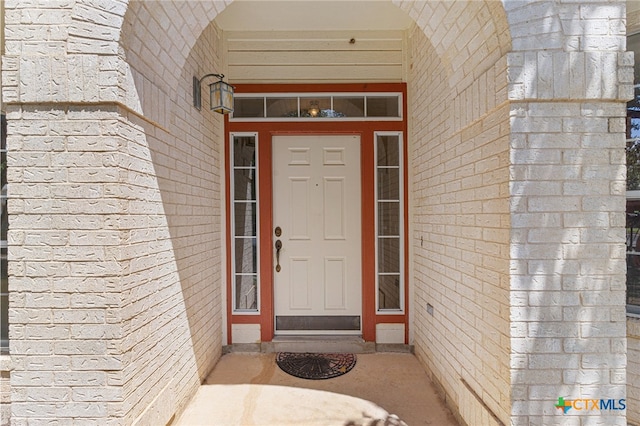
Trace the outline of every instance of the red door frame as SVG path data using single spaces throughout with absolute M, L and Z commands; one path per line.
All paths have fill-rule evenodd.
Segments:
M 365 341 L 375 342 L 376 323 L 403 323 L 405 327 L 405 344 L 408 340 L 408 230 L 405 224 L 404 235 L 404 312 L 400 314 L 378 314 L 375 305 L 375 259 L 366 253 L 375 253 L 375 195 L 374 132 L 403 132 L 404 186 L 404 223 L 408 224 L 407 121 L 406 83 L 378 83 L 374 84 L 339 84 L 319 85 L 313 84 L 269 85 L 249 84 L 235 86 L 235 93 L 282 93 L 399 92 L 403 94 L 403 119 L 396 121 L 288 121 L 284 122 L 270 121 L 240 122 L 225 119 L 225 132 L 226 214 L 229 218 L 231 214 L 230 172 L 230 133 L 258 133 L 258 166 L 259 192 L 258 199 L 260 215 L 258 221 L 261 238 L 259 250 L 262 261 L 259 266 L 260 282 L 260 314 L 233 313 L 231 264 L 232 259 L 227 255 L 227 342 L 232 343 L 232 324 L 261 324 L 261 342 L 270 342 L 274 337 L 273 244 L 272 189 L 272 137 L 279 135 L 297 135 L 312 134 L 316 135 L 355 134 L 360 135 L 361 153 L 362 251 L 362 336 Z M 231 253 L 231 236 L 230 221 L 227 221 L 226 238 L 227 253 Z

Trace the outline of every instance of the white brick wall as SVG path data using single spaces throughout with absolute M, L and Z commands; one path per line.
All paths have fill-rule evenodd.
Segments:
M 413 249 L 415 254 L 414 277 L 415 288 L 414 327 L 416 351 L 468 424 L 490 424 L 483 421 L 495 418 L 492 413 L 505 423 L 509 423 L 510 388 L 509 365 L 509 313 L 508 278 L 509 271 L 508 146 L 508 109 L 506 105 L 506 60 L 500 59 L 492 66 L 477 64 L 476 78 L 463 90 L 451 86 L 456 76 L 418 28 L 411 37 L 413 59 L 409 93 L 413 146 L 410 155 L 415 207 Z M 433 317 L 426 311 L 427 303 L 434 307 Z M 470 4 L 464 14 L 476 8 L 476 4 Z
M 413 71 L 410 81 L 410 109 L 412 116 L 415 219 L 415 337 L 417 350 L 455 405 L 479 399 L 482 403 L 459 410 L 470 425 L 485 417 L 485 405 L 505 423 L 519 424 L 564 422 L 553 406 L 558 396 L 624 398 L 625 349 L 623 212 L 624 208 L 624 101 L 631 96 L 631 57 L 621 52 L 624 42 L 624 7 L 619 3 L 594 4 L 541 2 L 505 2 L 514 52 L 497 49 L 491 59 L 481 63 L 459 48 L 467 42 L 463 31 L 458 32 L 455 47 L 447 44 L 446 30 L 437 28 L 451 10 L 432 2 L 427 15 L 416 20 L 429 36 L 432 47 L 418 35 L 413 35 Z M 624 414 L 606 418 L 614 424 L 624 424 Z M 418 13 L 419 6 L 402 3 L 402 7 Z M 434 304 L 434 316 L 426 314 L 426 303 Z M 466 4 L 459 2 L 456 11 L 464 15 Z M 466 390 L 458 383 L 461 377 L 470 385 Z M 462 55 L 458 62 L 451 59 L 450 52 Z M 575 417 L 570 421 L 589 422 L 589 418 Z M 488 304 L 478 302 L 489 296 L 495 299 Z M 482 96 L 489 85 L 492 96 Z
M 81 146 L 65 147 L 66 138 L 85 132 L 95 138 L 112 138 L 107 133 L 109 128 L 117 123 L 119 115 L 116 108 L 107 108 L 92 114 L 97 108 L 86 108 L 80 115 L 75 107 L 51 106 L 47 108 L 10 105 L 8 109 L 9 134 L 10 200 L 9 205 L 12 216 L 9 235 L 10 315 L 10 333 L 13 370 L 11 374 L 11 401 L 12 420 L 19 425 L 22 418 L 68 417 L 74 410 L 86 417 L 106 417 L 111 411 L 110 403 L 122 397 L 118 388 L 109 388 L 109 376 L 122 367 L 124 358 L 116 343 L 122 336 L 122 330 L 113 315 L 119 308 L 121 301 L 119 291 L 121 264 L 112 256 L 122 236 L 110 214 L 121 212 L 122 203 L 115 198 L 106 196 L 105 190 L 114 180 L 112 170 L 105 168 L 115 151 L 105 150 L 83 158 Z M 88 400 L 85 393 L 106 386 L 104 397 Z M 80 167 L 92 177 L 86 180 L 77 172 Z M 33 410 L 33 400 L 40 401 Z M 68 166 L 78 167 L 71 173 Z
M 171 94 L 189 101 L 192 91 L 182 92 L 176 89 L 182 85 L 181 76 L 176 70 L 183 70 L 189 54 L 196 42 L 198 35 L 225 7 L 224 2 L 202 1 L 195 0 L 186 2 L 174 1 L 155 2 L 151 1 L 129 2 L 127 20 L 122 29 L 122 37 L 130 48 L 127 53 L 126 62 L 140 74 L 154 82 L 158 90 Z M 215 68 L 206 67 L 207 62 L 200 62 L 198 66 L 199 76 L 212 72 L 222 72 L 217 61 Z M 143 88 L 145 97 L 149 92 Z
M 223 66 L 215 55 L 220 41 L 215 27 L 190 23 L 191 37 L 178 23 L 179 36 L 190 38 L 190 47 L 178 45 L 183 59 L 177 63 L 150 61 L 154 71 L 146 74 L 126 65 L 122 58 L 145 56 L 133 39 L 118 40 L 120 27 L 139 22 L 134 12 L 125 16 L 126 5 L 115 2 L 79 2 L 44 3 L 46 20 L 33 18 L 41 12 L 15 2 L 7 2 L 7 55 L 3 59 L 3 93 L 8 105 L 11 197 L 10 265 L 11 317 L 11 411 L 14 424 L 34 424 L 54 418 L 64 421 L 123 424 L 164 424 L 184 406 L 221 354 L 222 338 L 221 185 L 222 119 L 205 107 L 201 112 L 191 106 L 192 78 Z M 138 5 L 166 23 L 176 16 L 162 15 L 163 1 Z M 202 19 L 201 6 L 194 2 L 180 8 L 187 18 Z M 177 40 L 158 30 L 149 41 Z M 37 42 L 50 36 L 51 42 Z M 3 402 L 6 396 L 3 375 Z
M 621 151 L 624 145 L 624 134 L 608 132 L 612 124 L 625 114 L 624 105 L 591 102 L 573 103 L 512 103 L 511 191 L 512 195 L 511 271 L 512 299 L 512 349 L 519 362 L 511 371 L 515 400 L 512 410 L 517 423 L 527 424 L 533 418 L 543 418 L 545 425 L 560 422 L 551 401 L 561 396 L 568 399 L 587 398 L 624 398 L 624 381 L 616 379 L 625 369 L 624 246 L 623 220 L 625 177 Z M 625 424 L 624 416 L 607 416 L 609 424 Z M 582 419 L 574 409 L 573 414 L 578 422 Z
M 507 5 L 512 31 L 514 51 L 508 55 L 511 128 L 510 181 L 512 228 L 511 232 L 512 408 L 512 424 L 561 424 L 566 421 L 586 425 L 593 419 L 574 409 L 559 417 L 553 402 L 559 398 L 625 398 L 626 335 L 625 330 L 624 279 L 625 275 L 624 220 L 625 198 L 624 136 L 625 100 L 631 97 L 631 57 L 624 52 L 624 3 L 563 4 L 556 7 L 550 3 L 535 5 Z M 548 22 L 547 32 L 533 37 L 526 26 L 531 26 L 532 13 L 538 13 L 539 19 Z M 625 412 L 602 413 L 607 424 L 626 424 Z M 542 51 L 556 46 L 556 52 Z
M 621 2 L 426 2 L 394 0 L 418 23 L 411 40 L 412 68 L 409 83 L 413 239 L 413 332 L 417 353 L 461 414 L 469 424 L 499 420 L 506 424 L 590 423 L 594 417 L 558 416 L 553 405 L 557 397 L 620 397 L 625 391 L 623 101 L 631 96 L 632 58 L 624 53 L 624 9 Z M 191 76 L 224 71 L 223 58 L 215 57 L 220 38 L 210 24 L 225 2 L 178 2 L 58 1 L 26 3 L 6 0 L 6 54 L 3 58 L 3 100 L 9 103 L 11 200 L 10 265 L 12 362 L 11 390 L 13 422 L 19 425 L 55 417 L 89 423 L 162 424 L 184 404 L 220 355 L 222 319 L 221 119 L 204 108 L 200 113 L 191 107 Z M 635 415 L 635 388 L 630 388 L 630 417 Z M 624 424 L 624 416 L 612 416 L 610 424 Z

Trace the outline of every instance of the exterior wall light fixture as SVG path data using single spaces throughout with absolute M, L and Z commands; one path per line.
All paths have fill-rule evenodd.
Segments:
M 310 104 L 310 106 L 308 110 L 308 114 L 312 117 L 316 117 L 320 114 L 320 110 L 319 105 L 317 101 L 311 101 Z
M 233 112 L 233 103 L 234 87 L 223 81 L 224 75 L 222 74 L 211 73 L 206 75 L 199 79 L 197 77 L 193 76 L 193 105 L 199 110 L 201 110 L 202 101 L 201 96 L 201 82 L 208 77 L 217 77 L 219 81 L 209 84 L 210 98 L 210 109 L 221 114 L 228 114 Z

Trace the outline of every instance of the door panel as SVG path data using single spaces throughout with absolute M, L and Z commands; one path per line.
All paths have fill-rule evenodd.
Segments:
M 290 221 L 290 235 L 292 240 L 310 240 L 309 226 L 311 213 L 309 209 L 311 194 L 309 177 L 290 177 L 287 183 L 289 188 L 278 188 L 278 190 L 288 191 L 290 195 L 287 200 L 293 213 L 289 215 Z
M 325 294 L 325 310 L 342 310 L 346 309 L 346 295 L 348 290 L 346 276 L 346 258 L 325 258 L 324 278 Z
M 325 240 L 346 240 L 345 232 L 346 220 L 346 189 L 345 187 L 346 183 L 344 178 L 324 178 L 324 236 Z
M 360 140 L 358 136 L 274 136 L 273 141 L 273 226 L 282 228 L 282 235 L 274 238 L 283 244 L 275 260 L 281 267 L 278 272 L 274 262 L 274 303 L 277 333 L 286 333 L 288 328 L 277 324 L 297 323 L 296 332 L 324 333 L 343 332 L 359 332 L 362 300 L 361 259 Z
M 289 301 L 291 309 L 300 310 L 308 310 L 313 308 L 310 302 L 310 296 L 312 292 L 310 277 L 310 258 L 290 257 L 290 261 L 289 264 L 291 272 L 290 279 L 298 285 L 289 287 Z

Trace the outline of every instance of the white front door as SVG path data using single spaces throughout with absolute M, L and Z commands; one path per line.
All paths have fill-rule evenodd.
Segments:
M 279 251 L 274 249 L 274 287 L 275 329 L 277 334 L 358 334 L 361 329 L 361 274 L 361 225 L 360 136 L 306 136 L 274 136 L 272 148 L 273 164 L 273 239 Z

